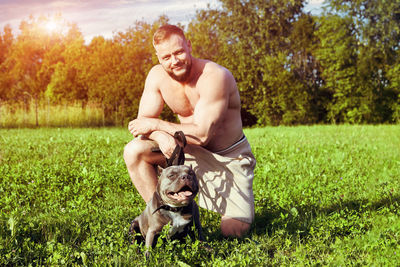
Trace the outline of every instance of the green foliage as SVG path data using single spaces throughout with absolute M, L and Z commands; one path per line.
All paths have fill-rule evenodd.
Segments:
M 325 82 L 324 87 L 334 95 L 332 101 L 328 106 L 328 120 L 335 122 L 349 122 L 353 123 L 368 122 L 393 122 L 397 120 L 398 98 L 399 86 L 393 86 L 396 79 L 393 75 L 393 71 L 399 59 L 400 17 L 400 0 L 380 1 L 360 1 L 332 0 L 326 1 L 328 10 L 320 19 L 320 27 L 317 35 L 321 41 L 321 46 L 317 53 L 323 69 L 322 75 Z
M 241 96 L 244 125 L 285 125 L 327 123 L 398 123 L 400 115 L 399 78 L 400 0 L 375 1 L 371 0 L 328 0 L 324 2 L 325 11 L 316 17 L 303 11 L 305 0 L 266 1 L 262 0 L 247 1 L 220 0 L 219 8 L 200 9 L 185 29 L 193 47 L 193 55 L 217 62 L 231 71 L 236 79 Z M 158 64 L 152 45 L 152 35 L 159 26 L 169 22 L 168 17 L 162 16 L 152 23 L 138 21 L 124 31 L 117 32 L 110 40 L 98 35 L 85 44 L 81 33 L 76 25 L 65 23 L 63 32 L 48 32 L 43 30 L 43 25 L 51 18 L 41 17 L 36 19 L 32 17 L 20 24 L 21 33 L 15 38 L 7 25 L 0 34 L 0 100 L 10 106 L 17 103 L 27 111 L 34 105 L 36 114 L 36 125 L 39 125 L 39 105 L 43 100 L 62 105 L 66 103 L 81 103 L 83 109 L 89 103 L 97 103 L 103 111 L 102 125 L 125 125 L 131 119 L 136 117 L 139 101 L 147 73 L 153 65 Z M 165 110 L 161 118 L 177 120 L 170 110 Z
M 13 36 L 11 27 L 8 25 L 6 25 L 3 30 L 4 32 L 5 33 L 0 33 L 0 64 L 1 64 L 7 59 L 8 55 L 10 49 L 14 38 Z
M 182 242 L 167 240 L 164 230 L 149 260 L 144 259 L 144 244 L 132 244 L 128 232 L 131 220 L 143 210 L 145 205 L 131 183 L 122 158 L 123 147 L 132 137 L 126 129 L 113 128 L 91 129 L 0 129 L 0 195 L 0 265 L 9 266 L 46 265 L 65 265 L 192 266 L 196 265 L 205 266 L 350 265 L 396 265 L 400 259 L 400 210 L 399 201 L 400 151 L 399 126 L 315 126 L 303 127 L 253 128 L 245 131 L 257 160 L 254 184 L 256 218 L 249 235 L 242 239 L 224 239 L 219 230 L 220 215 L 200 209 L 201 219 L 206 239 L 212 250 L 208 251 L 199 241 L 189 239 Z
M 52 75 L 50 83 L 48 84 L 46 92 L 47 96 L 58 102 L 62 100 L 71 101 L 81 101 L 84 103 L 88 101 L 88 93 L 87 76 L 88 70 L 87 72 L 88 65 L 83 63 L 86 62 L 88 55 L 84 45 L 84 41 L 82 36 L 80 36 L 67 45 L 65 49 L 62 53 L 63 60 L 56 63 L 54 74 Z
M 328 120 L 332 122 L 347 122 L 358 123 L 362 121 L 362 113 L 369 113 L 368 105 L 361 105 L 363 93 L 357 80 L 357 73 L 356 66 L 358 55 L 357 57 L 356 39 L 353 33 L 351 18 L 343 18 L 337 15 L 331 15 L 333 16 L 321 18 L 320 26 L 317 34 L 320 38 L 321 42 L 317 54 L 322 70 L 322 78 L 324 82 L 324 88 L 332 94 L 332 100 L 328 105 Z M 334 30 L 336 35 L 331 35 Z
M 317 119 L 311 112 L 311 94 L 313 82 L 308 79 L 303 67 L 313 62 L 306 62 L 312 49 L 307 49 L 311 44 L 310 34 L 301 34 L 300 26 L 305 31 L 313 25 L 312 19 L 306 15 L 300 18 L 302 25 L 295 24 L 301 13 L 302 1 L 222 1 L 222 10 L 211 10 L 198 12 L 196 19 L 189 26 L 189 36 L 194 39 L 193 46 L 195 51 L 199 51 L 201 56 L 214 60 L 226 67 L 235 75 L 241 95 L 243 108 L 258 118 L 258 124 L 264 125 L 269 124 L 275 125 L 280 124 L 311 123 Z M 299 43 L 304 45 L 299 49 Z
M 10 74 L 8 73 L 5 62 L 9 55 L 12 45 L 14 38 L 12 31 L 10 26 L 5 26 L 3 32 L 4 30 L 4 33 L 0 32 L 0 101 L 3 100 L 7 100 L 12 97 L 12 91 L 11 93 L 9 89 L 11 86 L 12 82 L 12 78 Z
M 399 62 L 390 69 L 388 71 L 388 75 L 390 82 L 391 80 L 390 86 L 394 93 L 395 94 L 394 101 L 392 102 L 390 107 L 393 113 L 392 116 L 392 121 L 395 122 L 399 123 L 400 121 L 400 75 L 398 75 L 400 72 L 400 56 L 399 54 L 398 58 Z M 400 51 L 398 53 L 400 54 Z

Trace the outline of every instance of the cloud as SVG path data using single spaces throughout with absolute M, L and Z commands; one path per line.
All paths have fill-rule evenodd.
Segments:
M 322 5 L 323 5 L 324 0 L 308 0 L 310 1 L 306 1 L 306 6 L 305 4 L 304 11 L 306 12 L 310 12 L 315 15 L 316 15 L 320 14 Z
M 157 19 L 160 15 L 167 15 L 170 19 L 171 23 L 178 23 L 187 24 L 195 15 L 197 9 L 202 9 L 207 8 L 207 4 L 216 7 L 220 5 L 218 0 L 199 0 L 195 1 L 179 0 L 43 0 L 39 1 L 35 0 L 0 0 L 0 33 L 6 24 L 10 24 L 14 32 L 16 32 L 21 21 L 28 19 L 30 15 L 37 17 L 41 15 L 50 16 L 57 14 L 61 14 L 64 19 L 69 22 L 76 23 L 79 28 L 82 32 L 86 40 L 90 40 L 93 36 L 102 35 L 107 38 L 112 37 L 113 32 L 124 31 L 135 23 L 135 21 L 145 21 L 150 23 Z M 323 1 L 317 0 L 311 0 L 309 5 L 313 8 L 317 7 Z
M 50 16 L 57 13 L 62 15 L 67 21 L 76 23 L 85 36 L 104 35 L 111 36 L 113 31 L 121 31 L 126 29 L 138 20 L 143 20 L 149 22 L 156 20 L 161 15 L 167 15 L 174 22 L 181 22 L 188 21 L 194 16 L 196 8 L 205 8 L 208 3 L 216 2 L 216 0 L 200 0 L 195 2 L 182 0 L 43 0 L 39 1 L 35 0 L 0 0 L 0 24 L 1 30 L 6 24 L 10 24 L 14 30 L 18 29 L 20 22 L 29 18 L 30 15 L 37 17 L 41 15 Z
M 308 1 L 310 3 L 308 4 L 315 5 L 319 5 L 323 3 L 325 1 L 323 0 L 312 0 Z

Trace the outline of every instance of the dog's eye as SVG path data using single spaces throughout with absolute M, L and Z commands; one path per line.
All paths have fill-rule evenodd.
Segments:
M 173 173 L 168 173 L 167 176 L 168 178 L 172 178 L 176 175 Z

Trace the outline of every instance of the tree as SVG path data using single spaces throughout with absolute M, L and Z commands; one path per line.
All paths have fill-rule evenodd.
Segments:
M 308 95 L 308 102 L 307 121 L 303 122 L 326 122 L 327 104 L 331 99 L 331 94 L 322 87 L 321 66 L 316 56 L 316 51 L 319 45 L 319 40 L 315 33 L 318 29 L 317 18 L 309 14 L 302 13 L 293 23 L 293 27 L 290 38 L 290 68 L 296 80 L 296 83 L 301 83 Z
M 46 95 L 59 103 L 62 101 L 80 101 L 84 108 L 88 100 L 88 88 L 85 76 L 88 68 L 87 59 L 87 53 L 86 48 L 82 34 L 75 23 L 68 24 L 68 29 L 62 40 L 62 45 L 63 49 L 60 53 L 60 56 L 57 61 L 53 63 L 54 70 L 51 76 L 51 80 L 46 89 Z
M 317 51 L 317 57 L 322 67 L 323 88 L 332 94 L 332 101 L 327 105 L 328 113 L 328 120 L 331 122 L 348 122 L 357 123 L 363 121 L 363 115 L 369 112 L 368 105 L 361 105 L 363 94 L 362 87 L 359 86 L 357 76 L 357 43 L 355 39 L 354 30 L 352 26 L 352 21 L 348 18 L 343 18 L 336 15 L 321 17 L 320 26 L 317 33 L 320 39 L 320 46 Z
M 392 117 L 391 121 L 396 123 L 400 123 L 400 74 L 399 76 L 400 70 L 400 51 L 398 51 L 398 55 L 397 56 L 398 62 L 395 64 L 393 64 L 392 68 L 389 69 L 387 73 L 388 80 L 390 81 L 389 88 L 394 92 L 395 96 L 393 100 L 389 105 L 390 108 L 392 112 Z
M 304 69 L 305 64 L 301 64 L 301 58 L 304 62 L 311 59 L 311 41 L 312 34 L 300 34 L 299 27 L 295 27 L 296 20 L 303 18 L 301 22 L 309 28 L 313 28 L 313 21 L 306 19 L 302 17 L 303 1 L 267 1 L 261 0 L 247 1 L 221 0 L 222 8 L 218 10 L 199 11 L 195 21 L 188 26 L 192 41 L 194 39 L 195 51 L 200 50 L 199 54 L 216 61 L 231 70 L 237 81 L 242 100 L 242 108 L 257 118 L 259 124 L 285 124 L 314 122 L 318 116 L 313 116 L 309 102 L 314 98 L 317 78 L 312 75 L 315 63 L 310 63 L 308 67 Z M 299 50 L 299 46 L 294 45 L 298 42 L 307 43 L 308 50 Z M 293 34 L 296 29 L 298 34 Z M 291 38 L 302 38 L 297 40 Z
M 0 34 L 0 100 L 7 100 L 12 97 L 9 87 L 10 88 L 12 84 L 12 78 L 9 74 L 9 68 L 7 62 L 6 62 L 9 57 L 10 51 L 12 47 L 14 38 L 13 36 L 11 27 L 7 24 L 4 28 L 4 32 Z
M 324 75 L 325 85 L 329 87 L 334 96 L 333 102 L 329 108 L 330 117 L 332 121 L 357 123 L 362 122 L 387 122 L 395 120 L 393 116 L 399 101 L 397 91 L 390 79 L 394 78 L 392 70 L 398 62 L 400 43 L 400 0 L 379 1 L 367 0 L 358 0 L 354 1 L 344 0 L 328 0 L 328 9 L 322 18 L 319 35 L 323 44 L 319 53 L 325 63 Z M 335 55 L 329 55 L 323 51 L 329 49 Z M 341 52 L 337 52 L 334 47 L 338 47 Z M 328 65 L 336 65 L 334 68 Z M 331 59 L 326 61 L 327 57 Z
M 88 65 L 87 62 L 88 56 L 82 35 L 78 35 L 76 39 L 72 39 L 65 44 L 65 50 L 61 53 L 62 59 L 55 64 L 55 70 L 51 77 L 51 81 L 48 86 L 46 94 L 54 99 L 58 101 L 64 100 L 72 102 L 73 101 L 81 101 L 83 108 L 88 101 L 88 87 L 86 74 L 87 74 Z
M 189 23 L 188 28 L 186 33 L 186 37 L 190 40 L 193 48 L 193 55 L 197 57 L 211 60 L 217 62 L 221 61 L 222 56 L 224 52 L 224 48 L 226 45 L 223 41 L 225 36 L 221 36 L 219 25 L 223 25 L 227 15 L 221 12 L 223 11 L 209 9 L 207 10 L 201 10 L 197 12 L 196 18 Z
M 63 48 L 62 44 L 64 35 L 60 32 L 54 32 L 50 33 L 45 30 L 45 26 L 48 22 L 49 18 L 42 16 L 37 19 L 31 16 L 28 21 L 22 21 L 20 25 L 21 32 L 13 44 L 7 63 L 9 72 L 14 82 L 11 88 L 18 99 L 22 99 L 27 110 L 32 100 L 35 106 L 36 122 L 36 126 L 38 126 L 38 110 L 39 102 L 51 80 L 51 76 L 54 71 L 55 64 L 61 60 L 61 55 Z
M 152 34 L 155 31 L 154 26 L 144 22 L 136 22 L 133 26 L 128 28 L 125 32 L 119 32 L 114 38 L 114 45 L 117 46 L 121 54 L 121 88 L 123 93 L 118 100 L 120 104 L 122 113 L 125 118 L 131 119 L 137 116 L 140 97 L 144 87 L 144 83 L 147 73 L 157 60 L 154 55 L 152 45 Z

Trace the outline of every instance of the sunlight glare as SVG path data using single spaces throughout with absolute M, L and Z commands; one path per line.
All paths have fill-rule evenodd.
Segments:
M 53 20 L 49 20 L 45 25 L 45 26 L 47 30 L 47 31 L 52 32 L 56 31 L 59 27 L 58 23 Z

